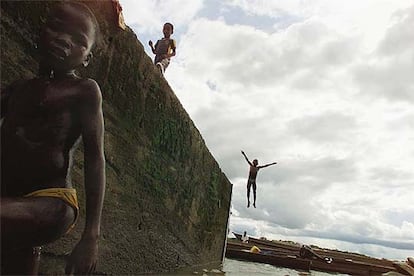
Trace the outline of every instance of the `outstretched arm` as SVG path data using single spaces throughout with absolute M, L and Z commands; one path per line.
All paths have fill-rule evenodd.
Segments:
M 104 126 L 103 122 L 102 105 L 102 97 L 99 87 L 95 81 L 89 80 L 83 84 L 84 88 L 82 92 L 82 105 L 80 109 L 80 116 L 82 131 L 82 136 L 84 147 L 85 175 L 86 209 L 86 216 L 85 227 L 81 239 L 72 252 L 67 262 L 66 271 L 67 274 L 91 274 L 95 269 L 98 252 L 98 239 L 100 235 L 100 226 L 105 187 L 105 163 L 103 145 Z
M 250 166 L 254 166 L 253 165 L 249 160 L 245 153 L 243 152 L 245 151 L 241 151 L 242 154 L 245 158 L 247 162 Z
M 265 164 L 267 165 L 258 166 L 258 168 L 263 168 L 273 165 L 277 164 L 277 162 L 272 162 L 274 163 Z

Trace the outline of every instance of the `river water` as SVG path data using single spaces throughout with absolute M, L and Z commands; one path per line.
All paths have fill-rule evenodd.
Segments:
M 222 269 L 226 276 L 244 276 L 255 275 L 259 276 L 264 275 L 272 275 L 276 276 L 280 275 L 283 276 L 287 275 L 292 276 L 301 275 L 323 276 L 340 275 L 347 275 L 345 274 L 333 274 L 325 273 L 317 271 L 313 271 L 307 272 L 284 268 L 277 267 L 272 265 L 250 262 L 242 261 L 231 259 L 226 258 L 223 265 L 223 269 Z M 211 275 L 211 272 L 206 274 Z
M 162 275 L 179 276 L 195 275 L 204 276 L 222 276 L 220 275 L 229 276 L 261 276 L 266 275 L 279 276 L 305 276 L 303 275 L 317 276 L 348 275 L 346 274 L 327 273 L 316 271 L 312 271 L 308 272 L 297 270 L 273 266 L 273 265 L 251 262 L 243 261 L 232 259 L 225 258 L 224 262 L 221 268 L 204 266 L 200 267 L 187 267 L 171 273 L 166 273 Z

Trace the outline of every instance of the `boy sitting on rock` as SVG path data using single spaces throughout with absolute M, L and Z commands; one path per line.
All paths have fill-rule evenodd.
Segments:
M 76 192 L 72 187 L 69 178 L 72 152 L 81 135 L 83 140 L 84 156 L 86 204 L 86 219 L 85 226 L 81 239 L 75 247 L 68 259 L 66 270 L 66 274 L 90 274 L 95 270 L 105 185 L 105 163 L 103 147 L 103 138 L 104 130 L 102 108 L 102 95 L 98 85 L 93 79 L 82 79 L 75 74 L 75 69 L 82 65 L 87 67 L 91 54 L 91 49 L 95 41 L 97 26 L 96 18 L 87 6 L 73 2 L 62 2 L 52 10 L 41 33 L 39 45 L 40 57 L 39 76 L 33 79 L 17 81 L 1 93 L 1 229 L 1 274 L 37 274 L 38 264 L 40 256 L 40 246 L 58 239 L 72 228 L 79 214 Z

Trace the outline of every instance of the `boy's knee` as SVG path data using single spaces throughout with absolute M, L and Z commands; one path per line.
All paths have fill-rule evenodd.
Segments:
M 163 65 L 159 62 L 155 64 L 157 65 L 156 66 L 162 74 L 164 73 L 164 69 Z
M 18 203 L 9 205 L 21 207 L 7 214 L 7 219 L 4 219 L 4 210 L 2 210 L 2 223 L 1 225 L 3 246 L 14 245 L 20 247 L 29 247 L 41 245 L 49 243 L 58 239 L 66 233 L 74 223 L 76 218 L 76 214 L 75 210 L 60 199 L 49 197 L 39 197 L 35 198 L 26 198 Z

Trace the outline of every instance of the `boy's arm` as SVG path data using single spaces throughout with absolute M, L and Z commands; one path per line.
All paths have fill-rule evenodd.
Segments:
M 104 145 L 103 141 L 104 133 L 104 126 L 102 108 L 102 96 L 99 87 L 95 81 L 91 80 L 86 80 L 83 85 L 81 98 L 80 115 L 82 136 L 84 148 L 85 178 L 86 208 L 86 216 L 85 227 L 81 239 L 72 252 L 67 264 L 66 269 L 66 274 L 89 274 L 95 270 L 98 248 L 97 244 L 100 233 L 100 226 L 105 188 L 105 170 Z
M 154 55 L 155 53 L 156 55 L 156 46 L 158 42 L 157 40 L 157 42 L 155 46 L 155 48 L 151 39 L 149 42 L 149 45 Z
M 277 164 L 277 162 L 272 162 L 274 163 L 270 163 L 262 166 L 258 166 L 258 168 L 263 168 L 273 165 Z
M 249 160 L 245 153 L 243 152 L 245 151 L 241 151 L 242 154 L 245 158 L 247 162 L 250 166 L 254 166 L 253 165 Z
M 166 58 L 170 58 L 176 55 L 176 50 L 174 49 L 176 48 L 172 49 L 172 52 L 168 54 L 166 54 Z
M 174 39 L 172 39 L 171 44 L 171 48 L 172 52 L 167 55 L 167 58 L 170 58 L 176 55 L 176 43 Z

